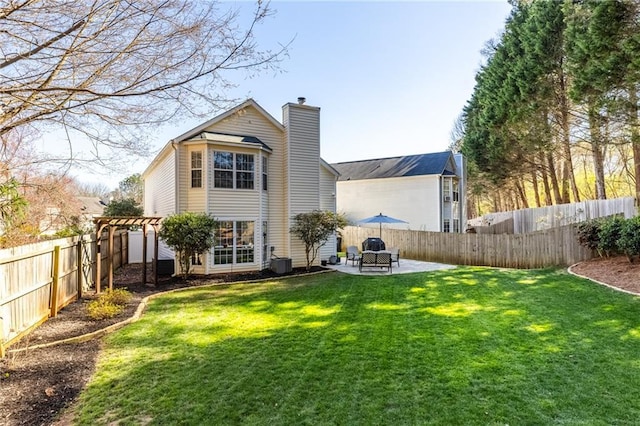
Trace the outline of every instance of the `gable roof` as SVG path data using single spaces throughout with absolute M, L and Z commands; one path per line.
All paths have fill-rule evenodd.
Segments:
M 284 130 L 284 126 L 265 110 L 253 99 L 249 98 L 244 102 L 221 114 L 205 122 L 183 134 L 173 139 L 172 142 L 179 142 L 190 139 L 204 131 L 209 127 L 231 116 L 248 107 L 253 107 L 272 124 L 279 129 L 283 131 Z
M 451 151 L 377 159 L 355 161 L 349 162 L 335 163 L 331 165 L 340 173 L 339 181 L 358 180 L 397 177 L 417 176 L 424 175 L 456 175 L 455 164 L 453 160 L 453 155 Z
M 81 205 L 81 210 L 83 214 L 98 215 L 103 215 L 106 204 L 102 201 L 100 197 L 90 197 L 78 196 L 77 199 Z

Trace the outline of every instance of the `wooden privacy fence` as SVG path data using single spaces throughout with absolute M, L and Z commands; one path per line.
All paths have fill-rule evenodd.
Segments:
M 568 204 L 562 204 L 537 208 L 530 208 L 507 212 L 490 213 L 480 218 L 476 218 L 469 221 L 478 233 L 511 233 L 522 234 L 559 227 L 601 217 L 616 215 L 622 215 L 626 218 L 634 217 L 637 213 L 635 204 L 636 200 L 632 196 L 613 199 L 599 200 L 589 200 Z
M 95 284 L 96 256 L 96 241 L 95 234 L 84 236 L 53 240 L 0 250 L 0 357 L 4 356 L 7 347 L 21 338 L 50 317 L 54 317 L 61 308 L 81 297 L 83 292 Z M 114 240 L 113 261 L 116 268 L 126 263 L 128 243 L 126 231 L 121 231 Z M 107 253 L 101 253 L 100 260 L 105 267 L 101 268 L 103 278 L 108 272 L 108 262 Z M 108 236 L 103 236 L 103 242 Z
M 499 234 L 445 233 L 386 229 L 382 229 L 382 239 L 388 247 L 398 247 L 403 258 L 460 265 L 488 266 L 526 269 L 559 266 L 567 266 L 593 257 L 592 251 L 580 246 L 577 240 L 577 229 L 575 225 L 566 226 L 523 234 Z M 342 232 L 342 246 L 354 245 L 361 249 L 363 240 L 369 237 L 379 237 L 378 229 L 348 226 Z

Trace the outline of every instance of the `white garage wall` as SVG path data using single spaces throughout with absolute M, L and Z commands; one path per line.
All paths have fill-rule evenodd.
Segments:
M 440 232 L 440 207 L 439 176 L 435 175 L 424 176 L 388 178 L 361 180 L 341 181 L 337 182 L 337 211 L 346 214 L 348 220 L 353 224 L 358 220 L 381 213 L 385 215 L 408 221 L 408 224 L 387 225 L 383 224 L 383 228 L 404 229 Z

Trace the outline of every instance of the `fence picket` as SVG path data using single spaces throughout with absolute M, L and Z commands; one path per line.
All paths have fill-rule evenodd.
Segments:
M 0 250 L 0 357 L 4 356 L 7 348 L 49 317 L 56 315 L 58 310 L 80 297 L 83 291 L 95 283 L 96 261 L 96 239 L 94 234 L 87 236 L 60 239 Z M 115 267 L 119 267 L 127 257 L 126 252 L 128 246 L 126 238 L 117 238 L 113 253 Z M 108 272 L 108 268 L 103 268 L 103 278 Z

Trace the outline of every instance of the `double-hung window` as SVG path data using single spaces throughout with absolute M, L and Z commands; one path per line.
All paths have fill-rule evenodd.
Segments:
M 254 172 L 255 168 L 254 163 L 254 155 L 250 154 L 238 154 L 230 152 L 215 151 L 214 154 L 214 188 L 245 189 L 253 189 L 255 177 Z
M 254 189 L 254 156 L 250 154 L 235 154 L 236 158 L 236 189 Z
M 268 161 L 267 157 L 262 157 L 262 187 L 263 191 L 267 191 L 268 185 Z
M 446 201 L 451 201 L 451 183 L 452 183 L 450 178 L 444 177 L 442 183 L 442 188 L 443 200 Z
M 227 152 L 214 152 L 214 188 L 233 188 L 233 153 Z
M 202 173 L 203 169 L 202 162 L 202 151 L 191 151 L 191 188 L 202 188 Z

